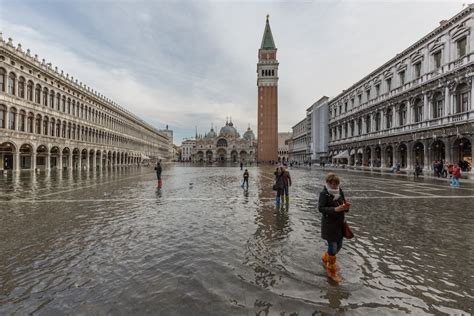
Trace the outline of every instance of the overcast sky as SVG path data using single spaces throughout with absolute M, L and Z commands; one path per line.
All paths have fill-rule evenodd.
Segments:
M 117 102 L 158 128 L 163 128 L 168 124 L 175 132 L 174 143 L 179 144 L 184 137 L 194 136 L 196 124 L 200 133 L 208 131 L 212 122 L 219 128 L 224 125 L 227 116 L 231 116 L 235 125 L 241 133 L 249 126 L 256 130 L 256 63 L 265 23 L 265 16 L 269 13 L 272 31 L 278 51 L 279 69 L 279 131 L 287 131 L 304 117 L 306 108 L 324 95 L 333 97 L 437 27 L 442 19 L 448 19 L 462 10 L 464 1 L 287 1 L 139 1 L 99 1 L 0 0 L 0 28 L 4 38 L 12 37 L 15 44 L 19 42 L 43 59 Z

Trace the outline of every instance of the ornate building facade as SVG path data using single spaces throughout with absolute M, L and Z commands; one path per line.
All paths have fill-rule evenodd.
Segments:
M 29 49 L 25 52 L 19 43 L 15 48 L 11 39 L 4 41 L 0 34 L 0 170 L 5 170 L 94 169 L 117 165 L 137 164 L 146 159 L 168 159 L 171 143 L 165 135 L 117 104 L 68 75 L 35 56 L 31 56 Z
M 186 157 L 191 158 L 197 162 L 201 161 L 212 162 L 216 161 L 227 162 L 255 162 L 255 157 L 257 144 L 255 136 L 250 127 L 247 130 L 241 137 L 237 130 L 233 125 L 232 121 L 228 121 L 220 130 L 219 135 L 215 132 L 213 127 L 211 127 L 210 131 L 203 136 L 197 135 L 194 143 L 192 147 L 186 146 L 192 148 L 192 152 L 188 153 Z
M 266 24 L 262 40 L 261 46 L 258 53 L 259 59 L 257 66 L 258 106 L 258 161 L 264 162 L 273 161 L 277 161 L 278 157 L 278 68 L 279 64 L 277 60 L 277 50 L 273 38 L 269 22 L 269 17 L 267 14 Z
M 441 160 L 457 163 L 462 160 L 472 163 L 474 134 L 474 113 L 473 109 L 474 87 L 473 81 L 474 73 L 474 5 L 470 5 L 448 21 L 442 21 L 438 27 L 420 40 L 344 91 L 329 102 L 329 153 L 331 157 L 343 158 L 344 162 L 352 166 L 376 168 L 389 168 L 399 163 L 403 169 L 412 170 L 417 163 L 429 171 L 434 160 Z

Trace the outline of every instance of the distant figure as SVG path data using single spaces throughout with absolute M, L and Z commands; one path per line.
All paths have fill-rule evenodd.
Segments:
M 241 161 L 240 164 L 240 170 L 243 170 L 243 161 Z
M 455 188 L 457 188 L 460 186 L 460 182 L 459 180 L 461 176 L 461 169 L 458 164 L 455 164 L 452 171 L 452 179 L 451 186 Z
M 276 197 L 276 202 L 277 206 L 279 206 L 281 202 L 281 198 L 283 197 L 284 189 L 284 181 L 283 172 L 282 168 L 278 167 L 277 167 L 275 173 L 274 171 L 275 179 L 275 183 L 273 187 L 273 190 L 275 190 L 277 194 Z
M 286 203 L 289 203 L 289 186 L 293 185 L 292 184 L 292 182 L 291 177 L 286 165 L 285 165 L 282 167 L 281 168 L 283 176 L 284 186 L 283 190 L 284 198 Z
M 157 177 L 158 184 L 158 188 L 162 188 L 162 181 L 161 177 L 162 171 L 161 160 L 156 164 L 155 169 Z
M 243 180 L 242 187 L 243 189 L 246 183 L 246 188 L 248 191 L 249 185 L 249 173 L 247 169 L 246 168 L 243 174 Z

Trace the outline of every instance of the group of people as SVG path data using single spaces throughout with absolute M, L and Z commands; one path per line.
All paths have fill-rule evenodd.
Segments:
M 462 161 L 458 164 L 453 164 L 446 161 L 444 164 L 442 160 L 438 160 L 433 162 L 433 171 L 435 176 L 439 178 L 440 177 L 447 177 L 449 176 L 451 180 L 449 184 L 453 187 L 458 187 L 460 186 L 461 170 Z
M 276 204 L 280 206 L 281 202 L 289 203 L 289 188 L 292 184 L 291 177 L 286 165 L 284 165 L 277 167 L 274 173 L 275 177 L 275 183 L 273 188 L 276 192 Z

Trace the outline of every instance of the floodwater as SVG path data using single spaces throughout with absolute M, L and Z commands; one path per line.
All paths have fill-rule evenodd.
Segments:
M 320 214 L 317 209 L 317 200 L 325 172 L 318 170 L 291 169 L 293 183 L 289 205 L 280 210 L 275 206 L 271 168 L 250 166 L 250 189 L 246 192 L 240 188 L 241 170 L 237 167 L 166 165 L 164 169 L 164 188 L 157 190 L 154 172 L 151 168 L 121 168 L 97 174 L 86 172 L 40 174 L 0 175 L 0 314 L 60 314 L 249 315 L 287 315 L 342 314 L 359 315 L 450 314 L 473 313 L 474 270 L 473 266 L 474 220 L 474 186 L 466 184 L 460 189 L 450 189 L 445 182 L 430 180 L 411 180 L 358 173 L 340 172 L 344 190 L 354 206 L 346 216 L 357 237 L 346 241 L 337 261 L 344 281 L 339 287 L 328 281 L 320 261 L 325 246 L 320 237 Z

